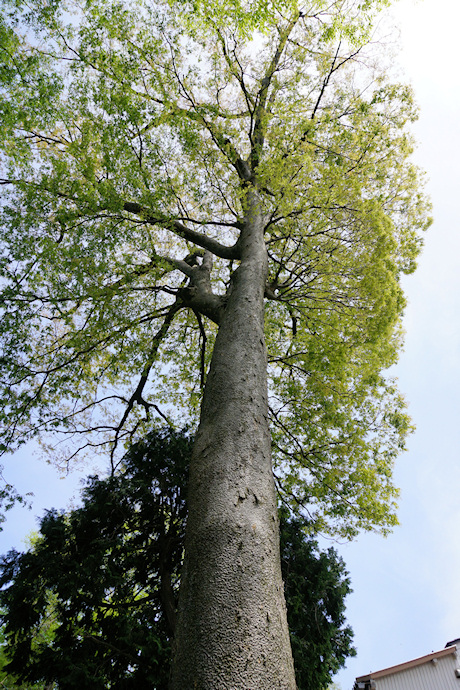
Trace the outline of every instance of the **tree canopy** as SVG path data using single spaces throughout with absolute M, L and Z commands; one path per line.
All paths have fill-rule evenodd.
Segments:
M 430 208 L 421 190 L 420 176 L 409 159 L 413 144 L 407 128 L 417 116 L 410 87 L 386 81 L 367 40 L 374 13 L 385 3 L 345 1 L 277 2 L 129 0 L 55 0 L 5 1 L 1 20 L 0 121 L 1 173 L 0 308 L 0 422 L 4 452 L 37 435 L 49 442 L 51 432 L 66 440 L 65 460 L 81 450 L 109 449 L 115 463 L 117 449 L 130 442 L 157 418 L 195 420 L 219 324 L 243 255 L 242 234 L 250 189 L 258 190 L 268 262 L 265 310 L 270 415 L 277 482 L 292 507 L 302 504 L 320 527 L 352 536 L 359 528 L 388 530 L 395 522 L 395 490 L 391 478 L 392 466 L 411 426 L 395 383 L 384 373 L 396 360 L 401 343 L 401 316 L 405 305 L 399 276 L 413 270 Z
M 1 559 L 0 602 L 4 627 L 7 677 L 27 683 L 55 683 L 54 687 L 70 690 L 83 688 L 133 688 L 148 687 L 167 690 L 172 640 L 174 634 L 177 593 L 183 555 L 186 481 L 192 443 L 189 434 L 163 430 L 153 432 L 129 450 L 116 474 L 104 479 L 92 476 L 84 489 L 82 506 L 69 512 L 47 511 L 29 550 L 23 553 L 12 551 Z M 289 622 L 299 690 L 325 689 L 334 674 L 353 652 L 351 629 L 345 625 L 344 600 L 350 589 L 350 583 L 342 561 L 332 549 L 319 553 L 317 543 L 305 534 L 309 527 L 304 522 L 290 518 L 284 508 L 281 523 L 281 552 Z

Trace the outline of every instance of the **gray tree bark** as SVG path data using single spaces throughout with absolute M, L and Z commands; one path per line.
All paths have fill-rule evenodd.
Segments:
M 264 336 L 264 292 L 267 274 L 267 257 L 263 234 L 263 222 L 257 193 L 249 192 L 246 220 L 240 239 L 241 263 L 234 275 L 226 306 L 222 315 L 202 404 L 201 417 L 192 459 L 189 489 L 189 513 L 186 538 L 186 557 L 181 587 L 171 684 L 172 690 L 294 690 L 296 686 L 288 631 L 280 566 L 277 504 L 271 464 L 271 448 L 267 404 L 267 363 Z

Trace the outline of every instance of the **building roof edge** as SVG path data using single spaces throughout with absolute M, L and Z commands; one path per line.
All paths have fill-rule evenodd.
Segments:
M 457 649 L 456 645 L 451 645 L 453 646 L 446 647 L 439 651 L 430 653 L 430 654 L 396 665 L 368 674 L 356 678 L 356 683 L 368 681 L 380 678 L 393 673 L 397 673 L 425 663 L 441 657 L 456 653 Z

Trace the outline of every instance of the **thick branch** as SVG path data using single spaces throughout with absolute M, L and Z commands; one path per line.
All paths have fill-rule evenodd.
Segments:
M 146 208 L 135 202 L 124 202 L 123 209 L 128 212 L 141 216 L 143 220 L 151 224 L 160 226 L 173 232 L 178 236 L 197 245 L 221 258 L 231 260 L 239 259 L 240 254 L 238 243 L 230 247 L 222 244 L 213 238 L 209 237 L 186 226 L 180 221 L 163 216 L 155 216 Z M 48 191 L 47 189 L 29 181 L 8 179 L 1 178 L 0 185 L 16 185 L 20 183 L 25 184 Z M 75 202 L 76 200 L 69 195 L 61 192 L 53 191 L 57 196 Z
M 185 226 L 179 221 L 169 218 L 153 215 L 145 208 L 135 202 L 124 202 L 124 210 L 131 213 L 142 216 L 144 220 L 151 224 L 160 226 L 173 232 L 184 239 L 191 242 L 221 258 L 230 260 L 239 258 L 239 249 L 236 243 L 231 247 L 225 246 L 216 240 Z
M 205 252 L 201 264 L 190 266 L 185 262 L 180 262 L 187 266 L 190 279 L 190 284 L 178 292 L 178 299 L 182 306 L 191 308 L 194 311 L 205 316 L 218 325 L 221 320 L 223 311 L 225 307 L 225 297 L 213 293 L 210 277 L 212 268 L 212 254 L 209 252 Z

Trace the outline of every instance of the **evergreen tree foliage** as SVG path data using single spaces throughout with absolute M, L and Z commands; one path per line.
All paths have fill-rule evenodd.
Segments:
M 353 633 L 351 628 L 345 625 L 345 598 L 350 592 L 350 582 L 342 559 L 332 547 L 320 552 L 316 540 L 305 537 L 305 523 L 298 519 L 282 514 L 280 525 L 281 560 L 287 606 L 287 614 L 296 675 L 297 687 L 301 690 L 323 690 L 329 687 L 332 676 L 345 665 L 347 658 L 357 653 L 352 645 Z
M 191 442 L 186 434 L 150 434 L 144 443 L 138 443 L 126 457 L 118 473 L 106 479 L 90 478 L 83 494 L 84 506 L 69 513 L 49 511 L 41 521 L 40 534 L 32 550 L 22 554 L 12 551 L 3 560 L 1 584 L 13 583 L 0 594 L 5 610 L 5 631 L 12 656 L 8 671 L 23 681 L 58 681 L 59 688 L 107 688 L 167 687 L 171 638 L 173 631 L 177 588 L 183 549 L 183 534 L 186 510 L 184 497 Z
M 177 595 L 183 553 L 186 481 L 192 441 L 188 434 L 164 431 L 152 433 L 131 448 L 117 472 L 106 479 L 91 477 L 83 491 L 83 506 L 68 512 L 49 511 L 41 521 L 40 531 L 29 550 L 23 553 L 12 551 L 1 560 L 0 595 L 5 643 L 2 673 L 9 679 L 16 678 L 28 688 L 42 682 L 63 690 L 148 687 L 167 690 Z M 326 689 L 331 677 L 353 653 L 351 629 L 344 624 L 344 600 L 351 587 L 342 561 L 333 550 L 319 552 L 316 542 L 306 536 L 304 523 L 290 518 L 284 508 L 281 521 L 282 565 L 298 686 L 300 690 Z

